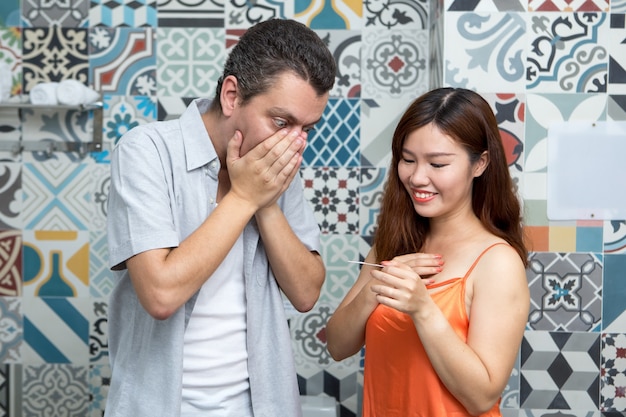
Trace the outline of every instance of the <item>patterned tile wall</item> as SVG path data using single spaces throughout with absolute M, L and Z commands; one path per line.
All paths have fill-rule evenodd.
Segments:
M 0 5 L 0 63 L 9 67 L 13 97 L 28 93 L 38 82 L 76 79 L 98 90 L 103 97 L 102 151 L 89 153 L 41 151 L 23 152 L 11 146 L 16 140 L 44 142 L 90 142 L 95 124 L 89 111 L 0 108 L 0 416 L 102 416 L 110 377 L 107 352 L 107 298 L 115 282 L 108 270 L 105 226 L 110 150 L 122 134 L 138 125 L 176 117 L 194 97 L 211 96 L 227 52 L 252 23 L 274 17 L 296 18 L 316 30 L 329 46 L 339 66 L 330 102 L 305 154 L 301 173 L 305 191 L 320 224 L 327 277 L 319 302 L 309 314 L 291 313 L 292 340 L 302 394 L 333 396 L 339 402 L 341 417 L 360 415 L 363 352 L 337 364 L 326 352 L 325 323 L 356 278 L 358 267 L 346 261 L 364 257 L 369 249 L 390 156 L 389 141 L 401 113 L 411 100 L 435 85 L 466 87 L 481 92 L 492 105 L 499 123 L 511 172 L 523 203 L 531 252 L 528 279 L 532 299 L 527 331 L 501 405 L 503 416 L 579 416 L 624 415 L 626 405 L 626 220 L 556 221 L 547 219 L 547 140 L 550 123 L 569 120 L 626 121 L 626 0 L 545 0 L 343 1 L 218 2 L 208 1 L 105 0 L 50 2 L 38 0 L 1 0 Z

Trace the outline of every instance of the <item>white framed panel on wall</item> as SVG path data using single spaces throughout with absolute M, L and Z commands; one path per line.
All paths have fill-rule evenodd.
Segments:
M 626 122 L 594 122 L 571 121 L 554 123 L 548 128 L 547 216 L 549 220 L 619 220 L 626 219 Z

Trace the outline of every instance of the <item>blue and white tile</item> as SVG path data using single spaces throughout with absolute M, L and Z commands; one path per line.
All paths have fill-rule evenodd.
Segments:
M 23 330 L 22 301 L 21 297 L 3 297 L 0 297 L 0 363 L 4 364 L 15 363 L 21 363 L 22 360 L 20 351 L 23 341 Z
M 114 272 L 109 269 L 109 256 L 107 240 L 107 235 L 105 231 L 95 232 L 91 231 L 90 234 L 89 291 L 90 297 L 107 299 L 114 288 L 116 281 Z

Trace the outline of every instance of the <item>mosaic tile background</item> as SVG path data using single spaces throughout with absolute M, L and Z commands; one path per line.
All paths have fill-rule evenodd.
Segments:
M 526 334 L 502 401 L 502 416 L 623 416 L 626 412 L 626 219 L 553 221 L 547 218 L 548 135 L 550 123 L 573 120 L 626 122 L 626 0 L 517 0 L 373 1 L 322 0 L 233 2 L 130 0 L 1 0 L 0 5 L 0 64 L 10 68 L 12 98 L 28 93 L 38 82 L 77 79 L 103 94 L 102 152 L 20 151 L 16 141 L 85 143 L 93 139 L 93 113 L 68 109 L 18 109 L 0 105 L 0 416 L 102 416 L 108 389 L 107 298 L 115 284 L 107 265 L 105 225 L 111 149 L 122 134 L 137 125 L 177 117 L 196 96 L 210 97 L 228 51 L 251 24 L 274 17 L 296 19 L 316 30 L 329 46 L 338 64 L 336 83 L 322 121 L 310 137 L 301 172 L 305 191 L 320 224 L 327 277 L 318 304 L 307 314 L 290 313 L 290 325 L 301 393 L 332 396 L 339 402 L 341 417 L 360 416 L 364 350 L 338 364 L 327 355 L 325 323 L 358 275 L 358 266 L 346 262 L 364 257 L 370 246 L 390 156 L 389 143 L 398 119 L 410 101 L 433 86 L 444 85 L 471 88 L 483 94 L 496 113 L 511 172 L 524 207 L 531 262 L 527 276 L 532 299 Z M 622 163 L 623 155 L 606 155 L 614 163 Z M 616 193 L 625 193 L 624 181 L 614 185 Z

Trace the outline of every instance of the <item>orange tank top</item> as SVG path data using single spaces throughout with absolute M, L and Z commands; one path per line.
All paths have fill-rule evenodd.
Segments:
M 362 417 L 462 417 L 470 416 L 461 403 L 457 401 L 440 380 L 432 366 L 420 340 L 411 318 L 406 314 L 380 304 L 371 314 L 366 326 L 363 404 Z M 428 286 L 429 289 L 445 287 L 431 294 L 432 298 L 442 311 L 452 327 L 463 341 L 467 340 L 469 321 L 466 311 L 465 296 L 466 280 L 484 253 L 494 246 L 502 243 L 497 243 L 485 249 L 477 258 L 463 278 L 454 278 Z M 499 400 L 489 411 L 480 417 L 500 417 Z

